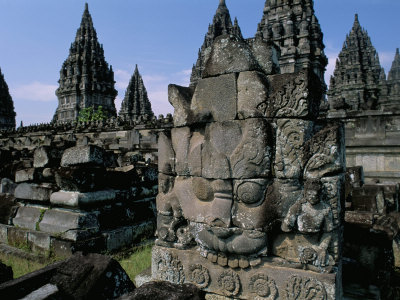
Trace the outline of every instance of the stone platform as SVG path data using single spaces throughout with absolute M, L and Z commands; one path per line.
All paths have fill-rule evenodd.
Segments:
M 340 272 L 329 274 L 322 274 L 300 269 L 278 266 L 270 262 L 267 258 L 249 263 L 248 268 L 221 266 L 201 256 L 196 249 L 182 250 L 158 246 L 154 246 L 152 256 L 152 279 L 169 281 L 175 283 L 192 283 L 208 293 L 207 299 L 265 299 L 269 300 L 280 299 L 323 299 L 330 300 L 342 298 L 340 294 L 341 286 Z

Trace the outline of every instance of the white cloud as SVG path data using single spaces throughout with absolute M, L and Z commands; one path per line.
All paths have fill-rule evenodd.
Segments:
M 59 87 L 55 85 L 46 84 L 36 81 L 29 84 L 16 86 L 17 87 L 10 87 L 10 92 L 13 98 L 17 99 L 33 101 L 48 102 L 52 102 L 58 100 L 55 94 L 55 90 Z
M 150 83 L 148 84 L 154 83 L 165 82 L 169 79 L 167 77 L 160 75 L 143 75 L 142 77 L 145 84 L 146 86 L 146 83 Z
M 381 65 L 385 70 L 386 74 L 390 71 L 392 63 L 394 59 L 395 55 L 395 51 L 391 52 L 383 52 L 376 51 L 378 52 Z
M 119 89 L 125 90 L 127 87 L 129 83 L 131 76 L 132 76 L 128 71 L 120 69 L 118 69 L 114 71 L 114 73 L 116 84 L 116 88 Z
M 327 52 L 326 55 L 328 59 L 328 64 L 325 73 L 325 82 L 329 87 L 330 82 L 330 78 L 333 74 L 336 65 L 336 61 L 338 57 L 339 52 Z

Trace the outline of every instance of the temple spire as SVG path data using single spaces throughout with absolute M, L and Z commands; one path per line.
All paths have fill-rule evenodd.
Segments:
M 235 35 L 242 39 L 242 34 L 239 26 L 237 20 L 233 25 L 231 18 L 229 10 L 226 5 L 225 0 L 219 0 L 219 4 L 215 14 L 213 18 L 213 22 L 209 25 L 207 33 L 205 37 L 204 42 L 199 53 L 198 59 L 195 66 L 193 67 L 191 76 L 190 85 L 191 87 L 195 87 L 199 79 L 201 79 L 202 73 L 213 43 L 217 37 L 228 34 L 231 35 Z
M 15 118 L 16 114 L 15 114 L 13 101 L 9 92 L 9 89 L 7 84 L 4 78 L 4 76 L 0 69 L 0 130 L 2 130 L 15 129 L 16 123 Z
M 120 109 L 119 116 L 126 121 L 133 121 L 137 120 L 141 116 L 148 117 L 152 117 L 154 116 L 145 86 L 142 77 L 139 72 L 137 64 L 136 63 L 135 69 L 128 86 Z
M 268 42 L 272 44 L 280 50 L 279 65 L 281 73 L 292 73 L 305 68 L 312 70 L 320 79 L 324 84 L 324 73 L 327 63 L 327 59 L 324 53 L 323 35 L 317 18 L 314 11 L 313 0 L 291 1 L 293 0 L 267 0 L 265 4 L 263 17 L 258 26 L 256 37 L 261 37 Z
M 387 82 L 388 92 L 388 96 L 386 102 L 381 104 L 382 110 L 395 111 L 400 112 L 400 57 L 399 48 L 397 48 L 393 62 L 390 70 L 388 76 Z
M 384 71 L 380 64 L 378 55 L 366 30 L 361 27 L 358 16 L 356 13 L 353 26 L 350 32 L 346 37 L 342 50 L 339 55 L 331 82 L 332 83 L 328 92 L 329 100 L 331 108 L 338 109 L 356 110 L 367 109 L 375 109 L 379 106 L 378 99 L 383 96 L 380 91 L 386 83 L 383 79 Z
M 114 102 L 117 92 L 114 87 L 115 83 L 112 69 L 105 60 L 103 47 L 98 41 L 97 34 L 86 2 L 79 29 L 78 27 L 74 41 L 71 45 L 68 58 L 63 63 L 60 73 L 59 87 L 56 92 L 59 102 L 57 110 L 54 116 L 53 120 L 59 122 L 66 122 L 75 121 L 79 115 L 79 111 L 85 108 L 92 107 L 96 109 L 101 105 L 103 110 L 109 117 L 116 116 L 116 111 Z

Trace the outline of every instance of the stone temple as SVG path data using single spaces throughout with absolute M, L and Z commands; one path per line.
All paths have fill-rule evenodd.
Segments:
M 139 72 L 137 65 L 130 81 L 126 91 L 124 99 L 121 105 L 121 108 L 119 114 L 120 118 L 126 121 L 133 120 L 137 120 L 139 116 L 150 118 L 155 117 L 151 107 L 151 104 L 148 97 L 146 88 L 145 88 L 142 77 Z
M 345 41 L 336 63 L 335 69 L 330 81 L 330 86 L 327 94 L 330 108 L 328 118 L 339 119 L 345 121 L 346 135 L 346 159 L 348 167 L 363 166 L 366 182 L 389 182 L 397 184 L 400 180 L 400 154 L 398 150 L 400 137 L 400 54 L 397 48 L 392 65 L 386 79 L 385 70 L 381 67 L 378 54 L 367 32 L 360 24 L 358 15 L 356 15 L 353 26 Z
M 75 39 L 70 48 L 68 57 L 64 62 L 60 71 L 59 87 L 56 91 L 59 104 L 52 121 L 60 123 L 66 122 L 75 121 L 79 115 L 79 111 L 85 108 L 92 107 L 96 110 L 100 105 L 109 117 L 116 117 L 115 98 L 117 94 L 115 87 L 114 74 L 112 68 L 105 60 L 103 47 L 98 41 L 96 32 L 93 26 L 93 22 L 86 3 L 81 23 L 77 31 Z
M 12 99 L 9 93 L 8 85 L 5 81 L 4 76 L 0 69 L 0 130 L 15 129 L 15 124 L 16 126 L 15 119 L 16 113 L 15 113 Z
M 319 116 L 319 108 L 324 91 L 323 73 L 326 63 L 320 29 L 313 10 L 313 1 L 267 1 L 262 21 L 254 39 L 243 39 L 236 21 L 233 25 L 225 1 L 221 0 L 194 69 L 191 87 L 169 85 L 169 100 L 174 108 L 174 128 L 159 134 L 159 193 L 157 197 L 157 237 L 152 256 L 152 278 L 177 283 L 193 283 L 208 293 L 206 299 L 224 299 L 228 297 L 240 299 L 340 299 L 342 294 L 341 279 L 345 156 L 343 126 L 338 122 L 331 122 Z

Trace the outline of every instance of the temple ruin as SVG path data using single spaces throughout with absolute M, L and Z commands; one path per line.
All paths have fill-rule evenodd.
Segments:
M 14 105 L 11 97 L 9 91 L 8 86 L 4 78 L 4 76 L 0 69 L 0 130 L 7 130 L 14 129 L 16 124 L 15 123 L 15 118 L 16 114 L 14 110 Z
M 68 57 L 64 62 L 60 71 L 59 87 L 56 91 L 59 104 L 52 121 L 60 123 L 73 121 L 77 120 L 80 110 L 93 106 L 96 111 L 100 105 L 109 117 L 116 117 L 115 99 L 117 92 L 114 87 L 115 83 L 113 70 L 105 60 L 103 46 L 98 42 L 97 35 L 87 4 L 85 4 L 85 9 L 82 18 L 80 26 L 77 31 L 75 39 L 70 48 Z
M 154 278 L 175 283 L 191 282 L 209 293 L 210 300 L 218 295 L 242 299 L 338 299 L 342 296 L 341 275 L 341 255 L 345 160 L 344 138 L 342 125 L 319 117 L 319 107 L 324 84 L 321 80 L 326 63 L 320 31 L 311 1 L 290 3 L 267 2 L 263 19 L 255 38 L 244 40 L 236 21 L 233 26 L 224 1 L 220 1 L 216 14 L 206 36 L 206 42 L 213 33 L 212 42 L 203 47 L 194 71 L 197 82 L 188 87 L 169 85 L 169 101 L 174 107 L 174 128 L 159 135 L 159 193 L 157 197 L 157 241 L 153 250 L 152 273 Z M 295 38 L 292 19 L 303 24 L 302 40 Z M 277 59 L 276 52 L 285 52 L 290 58 Z M 269 19 L 280 20 L 270 27 Z M 277 44 L 286 46 L 280 50 Z
M 15 113 L 4 77 L 0 72 L 0 206 L 0 244 L 27 249 L 42 258 L 71 257 L 24 278 L 0 284 L 0 296 L 15 292 L 19 298 L 51 288 L 49 296 L 85 297 L 89 295 L 110 298 L 132 292 L 135 288 L 124 272 L 110 259 L 96 254 L 84 255 L 75 252 L 112 252 L 155 237 L 150 275 L 144 278 L 167 294 L 179 289 L 180 294 L 202 294 L 208 300 L 237 299 L 376 299 L 398 299 L 400 295 L 400 277 L 394 268 L 400 268 L 400 224 L 399 201 L 400 157 L 399 147 L 400 129 L 400 56 L 398 48 L 387 78 L 368 34 L 361 26 L 357 15 L 337 61 L 328 92 L 324 80 L 327 59 L 324 53 L 323 35 L 311 0 L 267 0 L 254 38 L 244 38 L 237 19 L 232 20 L 225 0 L 220 1 L 194 65 L 188 87 L 169 84 L 168 99 L 174 109 L 174 115 L 155 117 L 139 69 L 136 64 L 117 117 L 114 101 L 116 94 L 112 68 L 105 62 L 103 47 L 99 44 L 87 4 L 68 58 L 62 66 L 57 94 L 59 104 L 52 123 L 15 128 Z M 108 119 L 83 122 L 76 119 L 82 109 L 101 106 L 108 115 Z M 99 281 L 87 275 L 92 269 L 97 270 Z M 78 288 L 72 289 L 64 282 L 73 282 Z M 76 277 L 72 276 L 71 269 L 79 269 Z

